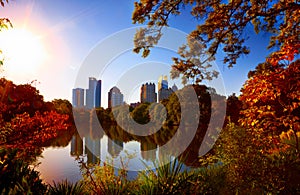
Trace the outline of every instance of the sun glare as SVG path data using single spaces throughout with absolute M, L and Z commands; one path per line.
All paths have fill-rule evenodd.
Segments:
M 21 74 L 34 74 L 38 69 L 44 63 L 46 56 L 46 52 L 43 44 L 41 39 L 37 36 L 28 30 L 24 29 L 17 29 L 13 28 L 8 30 L 4 30 L 0 32 L 0 49 L 2 53 L 4 59 L 5 71 L 8 71 L 12 73 Z

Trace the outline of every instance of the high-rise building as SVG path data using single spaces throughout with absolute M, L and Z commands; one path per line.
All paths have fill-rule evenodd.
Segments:
M 149 102 L 150 103 L 157 102 L 157 93 L 155 91 L 155 84 L 153 83 L 145 83 L 147 84 L 143 84 L 141 88 L 141 93 L 140 95 L 141 103 Z
M 98 79 L 95 91 L 95 106 L 96 108 L 100 108 L 101 106 L 101 90 L 102 82 L 103 81 L 99 80 Z
M 158 91 L 161 89 L 168 89 L 168 80 L 166 75 L 163 76 L 163 75 L 159 77 L 158 82 Z
M 161 101 L 164 99 L 166 99 L 171 95 L 173 91 L 172 92 L 171 88 L 168 88 L 168 82 L 166 74 L 165 76 L 160 76 L 158 80 L 158 100 Z
M 95 93 L 97 84 L 97 80 L 93 77 L 89 77 L 89 87 L 90 88 L 86 89 L 86 108 L 91 109 L 95 107 Z
M 72 90 L 72 103 L 73 107 L 79 108 L 84 107 L 84 89 L 80 88 L 76 88 Z
M 120 91 L 118 87 L 117 89 L 116 85 L 115 87 L 111 88 L 109 92 L 108 93 L 108 108 L 111 108 L 116 106 L 123 105 L 124 100 L 123 99 L 123 95 Z

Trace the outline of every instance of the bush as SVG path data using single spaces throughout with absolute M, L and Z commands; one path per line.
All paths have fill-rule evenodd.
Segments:
M 43 184 L 41 179 L 39 177 L 39 172 L 35 171 L 35 170 L 30 168 L 29 165 L 22 160 L 16 157 L 17 151 L 16 149 L 12 150 L 6 149 L 0 149 L 0 157 L 1 161 L 0 166 L 0 194 L 45 194 L 46 190 L 47 190 L 47 186 Z

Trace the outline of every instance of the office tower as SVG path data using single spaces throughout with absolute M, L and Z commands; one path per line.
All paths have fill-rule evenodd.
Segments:
M 84 89 L 80 88 L 76 88 L 72 90 L 72 103 L 73 107 L 78 108 L 80 108 L 84 107 Z
M 111 88 L 109 92 L 108 93 L 108 108 L 111 108 L 116 106 L 123 105 L 124 100 L 123 99 L 123 95 L 120 91 L 118 87 L 117 89 L 116 85 L 115 87 Z
M 142 103 L 148 102 L 149 103 L 157 102 L 157 93 L 155 91 L 155 84 L 153 83 L 145 83 L 147 84 L 143 84 L 141 88 L 141 92 L 140 96 L 141 102 Z
M 98 79 L 95 91 L 95 106 L 96 108 L 100 108 L 101 106 L 101 88 L 102 82 L 103 81 L 99 80 Z
M 89 109 L 91 109 L 95 107 L 95 93 L 97 85 L 97 80 L 95 78 L 91 77 L 89 77 L 89 87 L 90 88 L 86 89 L 86 107 Z
M 159 77 L 158 82 L 158 91 L 162 89 L 168 89 L 168 81 L 166 80 L 168 80 L 166 75 L 163 76 L 163 75 Z
M 158 98 L 159 102 L 163 100 L 163 99 L 167 99 L 172 93 L 173 92 L 169 87 L 168 89 L 168 85 L 167 76 L 166 75 L 164 76 L 160 76 L 158 80 Z

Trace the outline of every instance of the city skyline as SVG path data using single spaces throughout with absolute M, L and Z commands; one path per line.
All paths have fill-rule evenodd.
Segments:
M 69 89 L 77 87 L 84 88 L 87 86 L 76 86 L 75 81 L 82 63 L 91 50 L 99 43 L 113 34 L 128 28 L 136 27 L 138 26 L 133 24 L 131 19 L 134 6 L 134 0 L 113 2 L 106 2 L 93 0 L 88 2 L 75 1 L 69 2 L 64 2 L 56 0 L 50 1 L 43 0 L 39 1 L 30 0 L 28 1 L 12 1 L 3 8 L 1 8 L 0 16 L 10 19 L 13 25 L 15 30 L 24 30 L 29 31 L 34 38 L 40 42 L 40 47 L 35 47 L 41 51 L 45 51 L 46 55 L 42 55 L 43 59 L 34 60 L 35 66 L 27 66 L 28 62 L 24 55 L 19 56 L 18 60 L 14 65 L 7 60 L 4 64 L 2 75 L 18 84 L 24 83 L 28 83 L 36 79 L 38 82 L 36 86 L 47 102 L 58 98 L 72 100 L 72 94 Z M 224 54 L 220 51 L 216 57 L 216 63 L 219 68 L 224 81 L 227 96 L 233 93 L 239 94 L 241 88 L 246 81 L 249 70 L 253 70 L 258 64 L 265 61 L 265 57 L 269 52 L 267 48 L 268 39 L 272 34 L 264 33 L 256 34 L 251 28 L 246 28 L 250 38 L 245 42 L 251 49 L 251 54 L 241 57 L 237 62 L 237 66 L 229 70 L 222 62 Z M 147 59 L 143 59 L 140 55 L 134 54 L 130 51 L 124 53 L 125 57 L 120 60 L 117 59 L 112 62 L 117 65 L 111 68 L 113 73 L 120 71 L 120 74 L 116 74 L 111 78 L 107 77 L 103 78 L 98 75 L 90 75 L 99 79 L 106 80 L 106 85 L 101 86 L 106 91 L 117 84 L 110 80 L 118 77 L 131 68 L 136 63 L 143 63 L 146 61 L 162 61 L 170 66 L 176 51 L 168 53 L 162 49 L 158 51 L 152 50 L 150 55 Z M 186 33 L 191 32 L 198 21 L 192 19 L 187 11 L 183 11 L 182 17 L 172 18 L 169 25 Z M 106 104 L 103 100 L 107 101 L 106 94 L 103 94 L 102 103 Z M 162 74 L 169 74 L 170 69 Z M 123 44 L 122 39 L 117 43 Z M 172 40 L 179 41 L 177 37 Z M 3 38 L 8 40 L 5 34 Z M 32 51 L 27 49 L 19 53 L 26 51 Z M 29 45 L 34 45 L 34 41 Z M 133 63 L 123 63 L 125 62 L 135 62 Z M 120 88 L 123 92 L 125 95 L 125 91 Z M 132 38 L 129 42 L 133 42 Z
M 102 81 L 97 79 L 93 77 L 89 77 L 89 85 L 88 89 L 79 88 L 79 87 L 72 89 L 72 103 L 73 107 L 78 108 L 85 108 L 89 109 L 102 107 L 101 106 L 101 91 Z
M 102 87 L 102 80 L 98 80 L 93 77 L 89 77 L 88 83 L 89 89 L 77 88 L 72 88 L 72 104 L 74 108 L 84 108 L 89 109 L 102 107 L 105 108 L 110 108 L 121 105 L 126 104 L 132 105 L 142 103 L 147 103 L 159 102 L 163 100 L 168 98 L 172 93 L 178 90 L 178 86 L 174 83 L 172 87 L 168 86 L 168 75 L 161 75 L 157 81 L 157 87 L 154 82 L 147 82 L 142 84 L 140 88 L 140 98 L 138 102 L 124 102 L 124 96 L 119 88 L 115 86 L 110 89 L 107 93 L 108 102 L 107 100 L 107 106 L 101 105 Z

